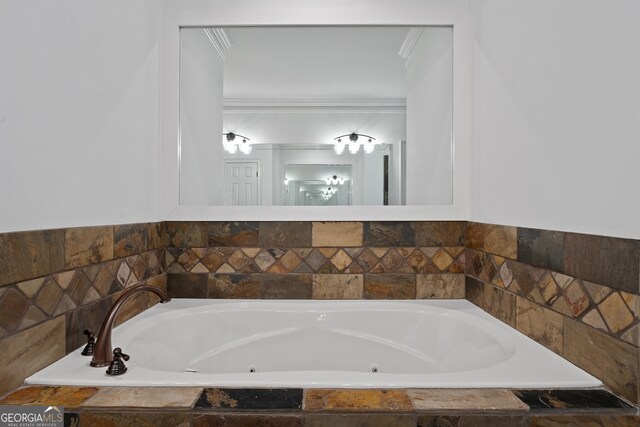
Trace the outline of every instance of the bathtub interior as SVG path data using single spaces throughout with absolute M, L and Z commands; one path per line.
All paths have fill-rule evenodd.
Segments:
M 293 301 L 176 299 L 166 304 L 159 304 L 113 330 L 112 343 L 131 355 L 126 374 L 116 377 L 106 375 L 104 369 L 89 368 L 90 357 L 81 356 L 79 349 L 28 378 L 27 384 L 110 386 L 176 386 L 346 388 L 578 388 L 603 387 L 599 380 L 465 300 L 376 301 Z
M 196 312 L 186 311 L 178 316 L 167 314 L 172 319 L 147 319 L 123 337 L 132 353 L 141 354 L 137 362 L 151 369 L 174 372 L 225 373 L 288 371 L 341 370 L 354 372 L 411 373 L 458 372 L 491 366 L 502 362 L 515 352 L 515 347 L 501 330 L 490 323 L 459 312 L 430 307 L 428 311 L 418 306 L 408 310 L 406 306 L 352 310 L 338 303 L 328 303 L 317 309 L 305 303 L 291 303 L 288 309 L 270 310 L 261 309 L 259 304 L 244 301 L 211 310 Z

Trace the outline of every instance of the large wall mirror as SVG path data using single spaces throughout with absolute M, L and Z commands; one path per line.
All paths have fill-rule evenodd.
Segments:
M 453 26 L 210 26 L 179 28 L 179 206 L 327 206 L 390 205 L 450 206 L 454 200 L 453 114 L 454 84 Z

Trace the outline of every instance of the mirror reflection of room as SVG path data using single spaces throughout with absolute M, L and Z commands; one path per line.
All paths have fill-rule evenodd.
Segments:
M 180 205 L 242 206 L 271 205 L 300 206 L 397 205 L 447 205 L 452 203 L 452 112 L 452 31 L 450 27 L 228 27 L 224 28 L 181 28 L 180 75 Z

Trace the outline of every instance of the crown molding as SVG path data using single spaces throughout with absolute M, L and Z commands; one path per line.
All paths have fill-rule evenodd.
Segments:
M 424 27 L 412 27 L 408 32 L 402 44 L 398 53 L 405 61 L 405 68 L 408 68 L 413 60 L 416 54 L 417 48 L 420 44 L 421 38 L 424 32 Z
M 404 114 L 406 110 L 406 98 L 401 98 L 225 98 L 223 102 L 223 113 L 276 113 L 295 112 L 318 113 L 338 113 L 342 112 L 361 113 L 387 113 Z
M 231 48 L 231 41 L 224 29 L 220 28 L 205 28 L 204 31 L 207 36 L 214 47 L 223 60 L 225 59 L 225 52 Z

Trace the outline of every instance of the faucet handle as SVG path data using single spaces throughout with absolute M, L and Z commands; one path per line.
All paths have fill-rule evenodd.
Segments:
M 120 375 L 124 374 L 127 370 L 127 368 L 122 360 L 129 360 L 129 356 L 121 352 L 121 348 L 118 347 L 113 350 L 113 359 L 106 371 L 107 375 Z
M 93 355 L 94 351 L 95 343 L 95 336 L 92 331 L 86 329 L 82 332 L 87 336 L 87 343 L 83 350 L 82 350 L 81 354 L 86 356 Z
M 114 358 L 115 360 L 116 356 L 119 356 L 126 361 L 130 360 L 130 356 L 126 354 L 122 353 L 122 351 L 120 347 L 116 347 L 113 351 Z

